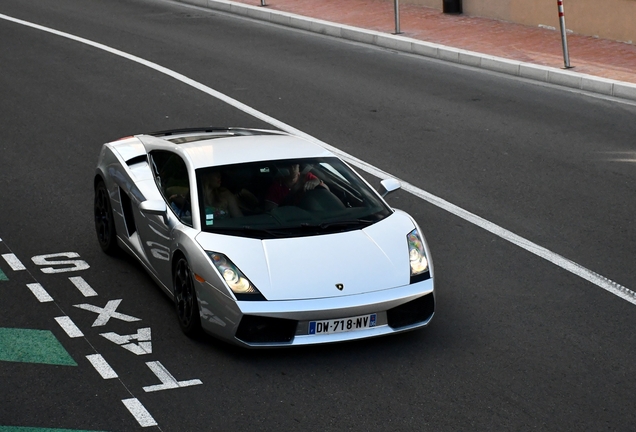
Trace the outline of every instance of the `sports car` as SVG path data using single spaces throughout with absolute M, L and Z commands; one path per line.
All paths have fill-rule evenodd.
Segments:
M 102 146 L 94 180 L 94 218 L 98 242 L 104 253 L 115 254 L 122 249 L 138 260 L 165 293 L 174 300 L 179 325 L 185 334 L 192 335 L 204 331 L 223 340 L 246 347 L 289 346 L 338 342 L 387 335 L 424 327 L 430 323 L 435 311 L 433 271 L 429 248 L 419 226 L 411 216 L 386 204 L 384 195 L 401 187 L 397 179 L 382 179 L 379 192 L 334 153 L 303 138 L 278 131 L 241 128 L 192 128 L 129 136 Z

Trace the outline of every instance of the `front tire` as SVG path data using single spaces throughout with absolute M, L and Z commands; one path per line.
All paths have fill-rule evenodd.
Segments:
M 101 179 L 95 187 L 94 208 L 94 214 L 95 228 L 99 244 L 102 250 L 107 254 L 114 255 L 118 252 L 118 248 L 113 214 L 108 191 L 103 181 Z
M 180 326 L 183 332 L 190 337 L 198 334 L 201 328 L 201 324 L 197 297 L 193 281 L 193 276 L 187 260 L 182 256 L 176 263 L 173 278 L 174 297 L 176 310 Z

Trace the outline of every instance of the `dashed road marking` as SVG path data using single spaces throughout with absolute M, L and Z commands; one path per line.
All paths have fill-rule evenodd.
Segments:
M 17 271 L 26 270 L 26 268 L 22 263 L 17 257 L 16 255 L 12 253 L 7 253 L 9 254 L 3 254 L 2 256 L 7 263 L 11 268 L 12 270 Z
M 111 379 L 119 377 L 117 374 L 112 368 L 100 354 L 95 354 L 91 355 L 87 355 L 86 357 L 103 379 Z
M 67 334 L 71 338 L 83 337 L 84 335 L 80 329 L 73 322 L 70 317 L 66 316 L 55 317 L 56 321 L 60 326 Z
M 157 423 L 154 419 L 137 398 L 123 399 L 122 402 L 138 422 L 140 426 L 145 427 L 157 426 Z
M 37 299 L 41 303 L 47 302 L 51 302 L 54 300 L 42 286 L 41 284 L 37 283 L 31 283 L 26 285 Z
M 87 297 L 97 296 L 99 294 L 80 276 L 75 277 L 69 277 L 69 279 L 84 296 Z

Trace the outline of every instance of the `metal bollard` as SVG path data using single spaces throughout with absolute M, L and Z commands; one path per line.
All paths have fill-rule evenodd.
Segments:
M 393 34 L 399 34 L 401 33 L 400 29 L 400 25 L 399 6 L 399 0 L 394 0 L 394 4 L 395 24 L 395 33 Z
M 267 0 L 261 0 L 261 6 L 263 7 L 267 6 L 266 1 Z
M 568 51 L 566 30 L 564 14 L 563 1 L 561 0 L 557 0 L 561 33 L 563 52 L 564 60 L 564 64 L 565 68 L 573 68 L 570 64 Z

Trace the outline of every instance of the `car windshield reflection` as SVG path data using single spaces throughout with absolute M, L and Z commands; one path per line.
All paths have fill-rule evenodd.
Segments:
M 388 216 L 392 212 L 370 187 L 355 173 L 338 158 L 313 158 L 308 159 L 265 161 L 198 169 L 196 173 L 201 225 L 203 231 L 259 238 L 273 238 L 315 235 L 331 232 L 339 232 L 364 228 Z

